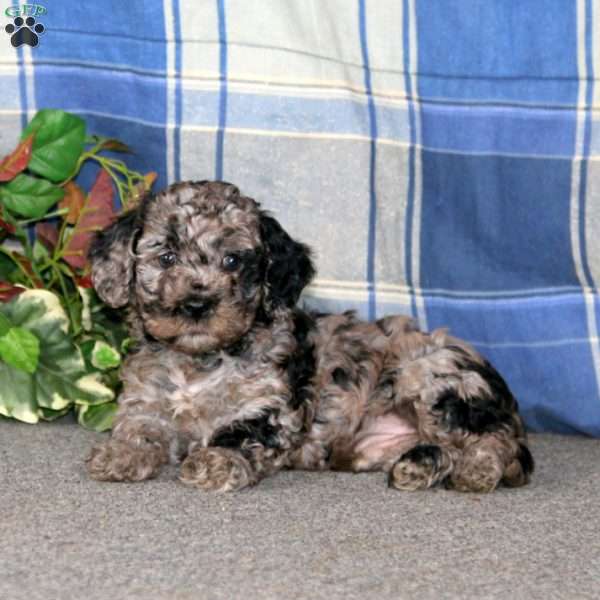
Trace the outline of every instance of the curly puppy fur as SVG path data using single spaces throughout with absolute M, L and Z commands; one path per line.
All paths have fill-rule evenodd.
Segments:
M 308 247 L 291 239 L 276 220 L 231 184 L 205 181 L 180 183 L 144 200 L 97 237 L 90 252 L 93 281 L 100 298 L 113 307 L 127 307 L 131 334 L 137 345 L 122 368 L 123 389 L 111 438 L 94 447 L 87 462 L 90 475 L 97 480 L 138 481 L 154 477 L 165 463 L 180 463 L 180 481 L 207 490 L 239 490 L 282 468 L 384 471 L 392 488 L 417 491 L 441 484 L 460 491 L 490 492 L 500 484 L 519 486 L 527 483 L 534 467 L 516 401 L 502 378 L 473 348 L 440 330 L 424 334 L 405 316 L 386 317 L 375 323 L 360 322 L 351 311 L 341 315 L 307 314 L 294 305 L 314 273 Z

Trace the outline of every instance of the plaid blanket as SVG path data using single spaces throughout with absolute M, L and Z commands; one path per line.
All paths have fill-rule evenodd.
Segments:
M 11 47 L 9 34 L 0 40 L 0 151 L 11 150 L 24 123 L 41 107 L 61 108 L 82 115 L 95 133 L 118 137 L 135 147 L 134 168 L 159 171 L 158 187 L 179 179 L 223 178 L 234 182 L 269 208 L 291 233 L 316 248 L 319 276 L 305 295 L 307 305 L 334 311 L 352 308 L 370 320 L 394 312 L 414 315 L 424 329 L 445 326 L 472 343 L 506 375 L 530 429 L 600 435 L 600 351 L 597 283 L 600 273 L 600 86 L 594 76 L 600 69 L 600 9 L 592 0 L 519 2 L 382 0 L 147 0 L 143 2 L 42 2 L 47 12 L 36 17 L 46 27 L 37 46 Z

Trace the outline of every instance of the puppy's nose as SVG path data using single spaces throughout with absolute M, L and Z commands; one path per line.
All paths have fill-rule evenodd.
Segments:
M 212 297 L 203 297 L 193 296 L 195 297 L 190 297 L 185 300 L 181 307 L 181 311 L 186 317 L 198 320 L 206 316 L 215 305 L 216 303 L 216 299 Z

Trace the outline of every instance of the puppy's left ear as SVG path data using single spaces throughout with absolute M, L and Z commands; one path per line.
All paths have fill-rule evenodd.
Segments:
M 260 229 L 262 241 L 266 252 L 265 286 L 266 290 L 265 303 L 267 310 L 282 307 L 290 308 L 295 305 L 303 289 L 316 273 L 311 258 L 310 249 L 304 244 L 294 241 L 274 218 L 267 213 L 261 211 L 260 220 Z

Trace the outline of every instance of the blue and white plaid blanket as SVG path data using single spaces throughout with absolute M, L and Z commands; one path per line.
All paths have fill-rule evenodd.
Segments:
M 133 167 L 159 171 L 158 187 L 179 179 L 221 178 L 232 181 L 272 211 L 291 233 L 315 247 L 320 275 L 304 296 L 307 304 L 329 310 L 356 309 L 367 319 L 395 312 L 413 314 L 425 329 L 447 326 L 481 350 L 503 372 L 518 398 L 530 429 L 600 435 L 600 320 L 597 284 L 600 277 L 600 88 L 600 8 L 592 0 L 507 2 L 472 0 L 430 2 L 411 0 L 147 0 L 140 2 L 41 0 L 47 12 L 36 17 L 45 27 L 38 46 L 11 47 L 10 35 L 0 32 L 0 152 L 7 153 L 14 146 L 22 126 L 40 107 L 61 108 L 84 116 L 91 132 L 120 138 L 137 151 Z

